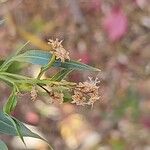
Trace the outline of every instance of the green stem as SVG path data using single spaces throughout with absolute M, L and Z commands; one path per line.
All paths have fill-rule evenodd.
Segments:
M 72 86 L 76 85 L 76 83 L 70 82 L 63 82 L 65 83 L 61 82 L 53 81 L 45 79 L 41 80 L 37 79 L 22 79 L 18 80 L 14 79 L 10 79 L 14 82 L 17 83 L 22 83 L 35 84 L 33 85 L 38 84 L 48 85 L 51 84 L 63 86 L 68 86 L 66 85 Z
M 3 75 L 0 75 L 0 79 L 4 81 L 13 85 L 15 84 L 10 78 Z
M 39 74 L 38 75 L 37 79 L 40 79 L 44 73 L 46 71 L 52 66 L 55 61 L 55 55 L 53 55 L 51 59 L 47 65 L 42 67 Z
M 51 85 L 49 84 L 60 86 L 58 85 L 63 86 L 68 86 L 66 85 L 70 86 L 73 86 L 77 84 L 73 82 L 64 82 L 52 81 L 50 77 L 50 79 L 41 79 L 43 80 L 39 79 L 31 78 L 24 76 L 10 73 L 4 72 L 0 72 L 0 79 L 4 81 L 6 81 L 14 85 L 16 83 L 20 84 L 21 83 L 26 83 L 34 85 L 36 84 Z
M 14 74 L 6 72 L 0 72 L 1 75 L 2 73 L 2 75 L 14 78 L 19 79 L 31 79 L 28 77 L 16 74 Z
M 4 71 L 7 70 L 7 65 L 12 62 L 12 59 L 8 59 L 10 60 L 6 60 L 2 65 L 1 64 L 0 71 Z
M 6 76 L 0 74 L 0 79 L 4 81 L 5 82 L 7 82 L 13 85 L 13 87 L 15 87 L 17 92 L 19 92 L 19 88 L 18 87 L 12 79 Z

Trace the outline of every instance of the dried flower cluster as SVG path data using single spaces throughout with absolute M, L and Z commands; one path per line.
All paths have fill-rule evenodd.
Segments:
M 52 47 L 52 52 L 56 57 L 56 59 L 60 59 L 63 63 L 66 59 L 70 60 L 69 53 L 68 51 L 64 49 L 61 43 L 63 42 L 61 41 L 59 41 L 56 37 L 56 40 L 49 39 L 48 42 L 49 40 L 48 44 Z
M 38 92 L 35 87 L 32 87 L 32 89 L 30 93 L 31 99 L 33 101 L 35 101 L 37 97 L 37 92 Z
M 97 78 L 93 81 L 90 77 L 89 79 L 91 81 L 87 81 L 82 83 L 81 82 L 75 87 L 74 91 L 74 95 L 72 97 L 73 100 L 72 103 L 76 103 L 78 105 L 83 105 L 83 106 L 87 104 L 88 105 L 93 105 L 95 101 L 99 99 L 100 98 L 98 92 L 99 87 L 96 84 L 100 82 Z
M 63 103 L 64 94 L 61 92 L 52 92 L 50 96 L 50 98 L 52 103 L 56 101 L 60 103 L 60 104 Z

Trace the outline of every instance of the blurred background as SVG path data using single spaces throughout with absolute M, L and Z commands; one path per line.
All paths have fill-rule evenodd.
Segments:
M 4 59 L 27 41 L 31 41 L 24 49 L 41 49 L 46 50 L 45 44 L 49 38 L 53 39 L 58 38 L 63 41 L 64 47 L 70 52 L 71 58 L 76 60 L 80 59 L 83 62 L 101 69 L 102 71 L 98 74 L 91 72 L 73 72 L 68 78 L 68 80 L 77 82 L 87 80 L 88 76 L 98 77 L 100 81 L 100 100 L 95 103 L 93 108 L 86 106 L 82 107 L 67 103 L 61 104 L 50 104 L 47 97 L 39 96 L 35 102 L 30 100 L 30 94 L 26 93 L 20 97 L 18 105 L 13 115 L 20 120 L 25 122 L 32 129 L 44 136 L 54 148 L 56 150 L 150 150 L 150 58 L 150 6 L 148 0 L 56 0 L 0 0 L 0 20 L 6 19 L 0 26 L 0 58 Z M 17 137 L 8 136 L 0 134 L 0 138 L 6 142 L 10 150 L 21 150 L 25 149 L 23 145 Z M 27 148 L 33 150 L 48 150 L 46 143 L 35 139 L 26 138 Z M 22 70 L 20 64 L 17 64 L 12 70 L 26 75 L 35 76 L 39 70 L 39 66 L 29 66 Z M 10 93 L 10 89 L 2 83 L 0 83 L 0 109 Z M 49 75 L 53 72 L 50 72 L 46 75 Z

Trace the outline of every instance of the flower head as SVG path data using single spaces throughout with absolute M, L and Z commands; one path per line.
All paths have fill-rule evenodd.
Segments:
M 69 53 L 68 51 L 64 49 L 62 43 L 61 45 L 62 41 L 59 41 L 56 37 L 56 40 L 49 39 L 48 42 L 49 40 L 48 44 L 51 45 L 52 49 L 52 53 L 56 56 L 56 59 L 60 59 L 63 63 L 66 59 L 70 60 Z
M 72 97 L 73 100 L 72 103 L 76 103 L 78 105 L 93 105 L 95 101 L 99 99 L 100 98 L 98 92 L 99 87 L 96 84 L 100 82 L 97 78 L 93 81 L 92 78 L 89 78 L 89 81 L 88 81 L 81 83 L 81 82 L 75 87 L 74 91 L 74 95 Z

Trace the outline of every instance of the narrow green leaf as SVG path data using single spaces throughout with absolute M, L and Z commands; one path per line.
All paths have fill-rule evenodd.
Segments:
M 47 65 L 52 56 L 53 55 L 48 52 L 37 50 L 29 50 L 31 51 L 26 51 L 26 52 L 19 55 L 14 58 L 14 60 L 21 62 L 25 62 L 34 64 L 39 65 L 43 65 L 41 66 Z
M 21 131 L 21 127 L 18 121 L 14 118 L 8 115 L 7 118 L 11 121 L 14 126 L 14 127 L 16 130 L 17 134 L 20 138 L 24 144 L 26 146 L 25 142 L 23 138 L 22 132 Z
M 22 69 L 22 68 L 26 67 L 26 64 L 17 62 L 12 62 L 9 67 L 8 66 L 7 72 L 12 73 L 19 73 Z M 4 62 L 6 60 L 0 60 L 0 67 Z
M 3 111 L 8 114 L 9 114 L 13 111 L 16 106 L 17 102 L 17 95 L 16 88 L 14 87 L 12 92 L 7 101 L 3 108 Z
M 62 70 L 56 74 L 51 78 L 51 81 L 60 81 L 66 77 L 69 73 L 73 71 L 72 69 L 64 69 Z
M 51 146 L 51 145 L 48 144 L 47 140 L 43 138 L 37 134 L 33 132 L 25 126 L 22 122 L 11 116 L 8 116 L 10 115 L 3 113 L 5 112 L 0 111 L 0 133 L 11 135 L 16 136 L 20 135 L 18 136 L 20 137 L 21 135 L 21 138 L 26 137 L 31 137 L 43 140 L 43 141 L 47 142 L 47 143 L 50 148 L 50 149 L 54 150 L 53 149 Z
M 90 66 L 86 64 L 80 63 L 82 62 L 74 61 L 67 61 L 63 63 L 61 63 L 60 67 L 68 69 L 82 70 L 85 71 L 83 70 L 92 71 L 99 71 L 101 70 L 94 67 Z
M 18 62 L 12 62 L 12 64 L 8 67 L 7 72 L 12 73 L 20 73 L 21 70 L 27 66 L 27 64 Z
M 18 136 L 18 134 L 12 122 L 8 119 L 8 115 L 1 111 L 0 112 L 0 133 L 11 135 L 16 136 Z M 34 133 L 30 130 L 21 122 L 15 118 L 15 119 L 18 123 L 20 127 L 20 130 L 23 136 L 36 138 L 46 141 L 46 140 L 35 133 Z M 12 118 L 14 117 L 9 116 Z
M 20 52 L 29 42 L 26 42 L 24 45 L 19 48 L 16 52 L 6 59 L 0 67 L 0 71 L 6 71 L 11 64 L 13 63 L 14 59 Z
M 43 65 L 41 66 L 47 65 L 52 56 L 53 55 L 49 52 L 46 52 L 41 50 L 32 50 L 28 51 L 15 57 L 14 59 L 15 61 L 24 62 L 30 63 L 38 65 Z M 61 62 L 60 60 L 56 60 L 53 66 L 56 67 L 61 67 L 67 69 L 83 70 L 96 71 L 100 71 L 99 69 L 92 67 L 88 65 L 84 64 L 80 62 L 74 61 L 69 61 Z
M 1 139 L 0 141 L 0 150 L 8 150 L 7 146 L 6 145 Z

